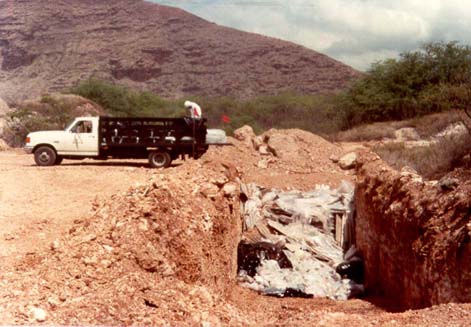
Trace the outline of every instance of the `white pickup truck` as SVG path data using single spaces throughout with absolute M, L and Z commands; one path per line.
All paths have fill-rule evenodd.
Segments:
M 28 153 L 33 153 L 36 164 L 40 166 L 48 166 L 60 164 L 64 158 L 69 159 L 75 159 L 92 158 L 104 160 L 108 158 L 148 158 L 150 166 L 156 168 L 168 167 L 173 160 L 179 157 L 191 157 L 196 159 L 206 152 L 210 144 L 225 144 L 226 140 L 225 132 L 221 130 L 207 130 L 205 119 L 180 118 L 120 118 L 99 116 L 101 117 L 79 117 L 63 131 L 40 131 L 27 134 L 24 150 Z

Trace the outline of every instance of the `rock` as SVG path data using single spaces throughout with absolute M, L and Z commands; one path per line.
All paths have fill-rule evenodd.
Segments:
M 244 125 L 244 126 L 234 131 L 234 136 L 237 140 L 241 141 L 246 145 L 251 147 L 252 145 L 252 141 L 256 136 L 252 128 L 253 127 L 247 126 L 249 125 Z
M 47 318 L 47 312 L 41 308 L 33 307 L 31 310 L 31 317 L 38 322 L 44 322 Z
M 268 168 L 268 164 L 267 160 L 261 160 L 257 163 L 257 167 L 262 169 L 266 169 Z
M 332 155 L 328 158 L 334 163 L 338 163 L 339 159 L 337 156 L 333 155 Z
M 414 169 L 413 168 L 408 166 L 405 166 L 400 169 L 401 176 L 414 176 L 418 175 L 418 172 Z
M 409 128 L 403 128 L 396 130 L 394 134 L 397 141 L 415 141 L 420 139 L 420 136 L 414 128 L 413 128 L 407 127 Z
M 206 182 L 201 185 L 201 193 L 207 198 L 214 198 L 217 196 L 219 189 L 217 186 L 212 183 Z
M 438 186 L 443 190 L 451 190 L 455 189 L 458 185 L 459 184 L 459 180 L 455 178 L 451 178 L 445 177 L 438 182 Z
M 224 185 L 223 190 L 225 196 L 232 196 L 236 195 L 238 189 L 238 185 L 235 183 L 231 182 Z
M 268 148 L 269 147 L 265 145 L 261 145 L 258 149 L 258 152 L 262 155 L 269 155 L 271 154 Z
M 145 219 L 141 219 L 138 225 L 139 230 L 145 232 L 149 230 L 148 221 Z
M 60 305 L 60 301 L 58 297 L 56 296 L 51 296 L 53 297 L 49 297 L 47 301 L 49 305 L 53 308 L 55 308 Z
M 257 136 L 251 141 L 253 141 L 253 145 L 256 150 L 258 150 L 265 142 L 264 138 L 261 136 Z
M 227 176 L 223 175 L 224 176 L 219 176 L 217 179 L 211 180 L 211 182 L 219 187 L 223 187 L 229 180 Z
M 5 233 L 4 236 L 4 240 L 9 241 L 14 240 L 15 238 L 15 236 L 11 234 L 7 233 Z
M 350 152 L 340 158 L 338 163 L 341 168 L 345 170 L 351 169 L 355 167 L 357 162 L 357 154 L 354 152 Z
M 468 131 L 466 127 L 462 122 L 450 125 L 444 130 L 435 135 L 434 138 L 453 137 L 451 136 L 462 135 L 468 133 Z
M 57 240 L 53 240 L 55 241 L 51 242 L 50 247 L 51 250 L 53 251 L 57 251 L 60 247 L 60 242 Z

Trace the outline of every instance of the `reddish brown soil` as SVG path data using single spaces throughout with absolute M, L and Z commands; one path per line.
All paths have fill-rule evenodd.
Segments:
M 323 299 L 281 299 L 263 296 L 237 286 L 235 278 L 235 254 L 240 231 L 238 193 L 224 192 L 224 186 L 242 180 L 268 186 L 308 189 L 317 183 L 337 184 L 341 179 L 351 179 L 352 175 L 341 171 L 327 159 L 331 155 L 339 155 L 342 150 L 315 137 L 307 138 L 294 132 L 302 141 L 307 152 L 291 159 L 289 167 L 284 159 L 272 158 L 268 170 L 256 166 L 263 157 L 236 140 L 233 147 L 213 148 L 199 161 L 178 162 L 167 170 L 149 170 L 144 161 L 80 162 L 64 161 L 64 165 L 48 168 L 32 167 L 32 157 L 15 152 L 0 152 L 1 207 L 0 222 L 5 229 L 0 242 L 3 265 L 0 269 L 0 321 L 4 324 L 39 324 L 32 317 L 31 308 L 41 308 L 48 314 L 44 324 L 92 325 L 119 325 L 269 325 L 370 326 L 419 326 L 442 325 L 467 326 L 471 320 L 471 304 L 446 304 L 427 309 L 397 313 L 389 313 L 365 300 L 339 302 Z

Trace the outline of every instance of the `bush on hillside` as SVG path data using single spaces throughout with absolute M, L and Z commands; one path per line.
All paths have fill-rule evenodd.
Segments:
M 143 92 L 137 91 L 121 86 L 112 84 L 108 82 L 92 79 L 83 82 L 66 92 L 79 95 L 96 102 L 105 109 L 109 115 L 120 117 L 135 117 L 139 116 L 144 117 L 176 117 L 184 114 L 183 102 L 180 104 L 176 101 L 165 100 L 149 92 Z
M 234 130 L 246 124 L 251 125 L 258 134 L 270 128 L 299 128 L 319 134 L 325 134 L 338 131 L 343 124 L 343 117 L 341 112 L 336 109 L 334 96 L 312 95 L 300 95 L 287 93 L 276 96 L 265 96 L 243 101 L 232 97 L 207 98 L 203 97 L 190 97 L 189 99 L 195 101 L 201 105 L 204 117 L 208 118 L 208 125 L 212 128 L 223 128 L 230 134 Z M 168 100 L 162 98 L 149 92 L 139 92 L 120 86 L 114 85 L 104 81 L 88 80 L 69 91 L 90 99 L 102 106 L 111 115 L 120 116 L 178 117 L 186 114 L 183 104 L 186 99 Z M 223 116 L 227 116 L 230 121 L 226 122 L 221 121 Z
M 98 106 L 83 98 L 75 96 L 65 95 L 43 95 L 39 101 L 27 101 L 22 104 L 15 110 L 7 114 L 7 119 L 6 126 L 3 137 L 10 146 L 22 146 L 26 135 L 31 132 L 41 130 L 62 130 L 77 116 L 81 116 L 86 114 L 97 115 L 105 113 Z
M 454 42 L 445 43 L 437 42 L 427 44 L 417 51 L 402 53 L 399 59 L 390 59 L 373 64 L 365 76 L 355 83 L 342 97 L 341 102 L 346 111 L 345 129 L 350 128 L 356 125 L 379 121 L 401 120 L 445 110 L 466 108 L 469 104 L 471 99 L 471 48 Z

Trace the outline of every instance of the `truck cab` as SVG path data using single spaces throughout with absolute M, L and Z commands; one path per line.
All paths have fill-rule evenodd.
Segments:
M 98 143 L 99 117 L 77 117 L 65 130 L 49 131 L 41 131 L 29 133 L 26 139 L 26 143 L 24 148 L 27 153 L 34 153 L 36 163 L 41 166 L 47 166 L 55 164 L 59 164 L 64 156 L 69 157 L 79 156 L 80 157 L 91 157 L 98 156 L 99 152 Z

